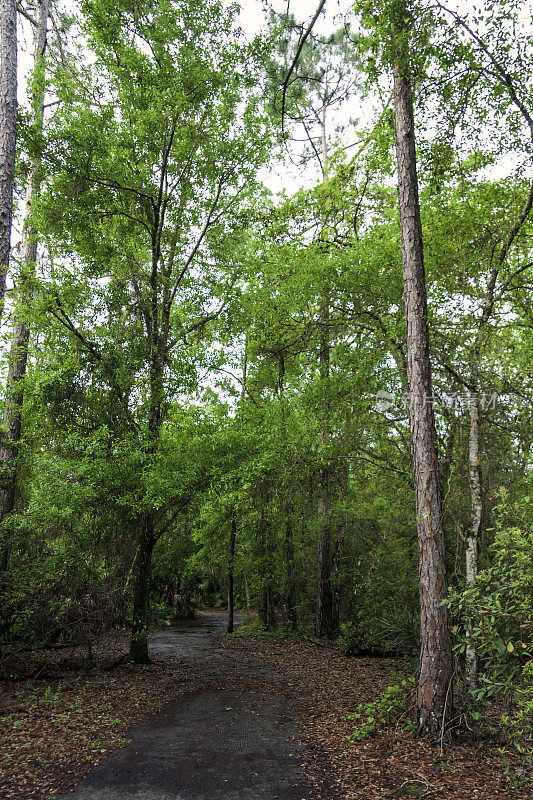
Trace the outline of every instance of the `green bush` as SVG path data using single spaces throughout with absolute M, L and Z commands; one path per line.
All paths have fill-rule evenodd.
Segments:
M 517 515 L 514 525 L 501 524 L 495 531 L 494 540 L 489 549 L 489 566 L 480 571 L 474 582 L 450 592 L 447 601 L 454 618 L 455 652 L 461 659 L 466 649 L 468 623 L 472 625 L 472 642 L 476 648 L 480 669 L 478 687 L 473 691 L 475 700 L 480 701 L 494 697 L 511 700 L 521 683 L 523 668 L 533 657 L 533 529 L 528 522 L 529 505 L 527 501 L 514 508 Z M 500 521 L 508 510 L 504 496 L 499 511 Z
M 500 750 L 506 764 L 506 775 L 517 786 L 533 778 L 533 661 L 529 661 L 523 669 L 521 686 L 516 691 L 516 702 L 514 713 L 507 715 L 502 715 L 502 723 L 507 733 L 509 746 L 519 753 L 521 763 L 519 767 L 509 759 L 506 748 Z
M 533 768 L 532 746 L 533 742 L 533 527 L 531 523 L 531 501 L 526 497 L 520 504 L 508 505 L 506 491 L 501 491 L 498 511 L 498 523 L 489 552 L 489 566 L 480 571 L 474 582 L 450 592 L 447 603 L 454 617 L 455 653 L 461 659 L 466 651 L 468 622 L 472 625 L 471 640 L 476 648 L 480 668 L 476 685 L 469 690 L 473 700 L 478 704 L 498 700 L 507 702 L 511 709 L 510 713 L 502 716 L 501 721 L 508 737 L 508 744 L 520 754 L 522 766 L 518 771 L 511 760 L 507 768 L 509 777 L 515 780 L 525 780 Z
M 400 683 L 388 687 L 378 699 L 372 702 L 359 704 L 356 711 L 345 718 L 354 723 L 353 730 L 347 741 L 359 741 L 370 738 L 378 729 L 401 721 L 405 730 L 413 730 L 413 722 L 406 716 L 409 703 L 409 694 L 414 678 L 403 679 Z
M 371 615 L 370 609 L 366 618 L 359 614 L 356 621 L 345 622 L 340 624 L 338 642 L 340 650 L 347 655 L 356 655 L 361 652 L 371 651 L 410 654 L 415 653 L 418 642 L 418 617 L 406 608 L 393 608 L 387 611 L 383 610 L 380 615 Z
M 84 553 L 78 552 L 74 546 L 64 547 L 57 552 L 49 552 L 39 560 L 32 558 L 32 553 L 18 558 L 10 567 L 6 575 L 6 586 L 2 601 L 4 617 L 4 640 L 10 643 L 43 646 L 58 643 L 69 644 L 89 641 L 114 626 L 123 622 L 126 614 L 126 600 L 119 576 L 106 575 L 98 565 L 88 563 Z
M 419 602 L 417 580 L 417 554 L 416 547 L 407 534 L 394 536 L 387 540 L 386 544 L 380 541 L 365 555 L 361 555 L 352 569 L 351 580 L 353 595 L 344 623 L 340 627 L 340 647 L 348 656 L 363 651 L 388 651 L 404 654 L 414 653 L 418 648 L 419 624 Z
M 361 648 L 361 634 L 359 626 L 353 622 L 340 623 L 338 641 L 338 645 L 341 651 L 346 655 L 355 655 Z
M 230 636 L 235 638 L 244 637 L 248 637 L 267 638 L 281 641 L 285 641 L 289 639 L 297 639 L 298 635 L 292 628 L 284 626 L 278 626 L 272 629 L 265 629 L 260 620 L 250 620 L 239 626 Z

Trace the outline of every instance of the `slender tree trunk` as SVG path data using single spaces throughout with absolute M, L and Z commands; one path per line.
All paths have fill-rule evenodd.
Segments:
M 331 543 L 330 532 L 328 528 L 323 527 L 319 535 L 318 544 L 318 570 L 317 577 L 318 581 L 315 631 L 316 637 L 333 637 L 333 596 L 331 584 Z M 329 516 L 329 506 L 323 495 L 319 500 L 318 513 L 324 517 Z
M 30 333 L 29 316 L 32 301 L 37 253 L 37 233 L 33 223 L 32 204 L 40 192 L 41 178 L 41 161 L 39 156 L 34 156 L 31 162 L 26 189 L 26 205 L 21 252 L 21 266 L 19 280 L 19 293 L 9 363 L 3 419 L 5 431 L 4 440 L 0 449 L 0 467 L 2 475 L 0 490 L 0 522 L 14 510 L 17 478 L 17 458 L 22 429 L 22 415 Z M 37 137 L 42 131 L 44 107 L 45 77 L 45 65 L 44 61 L 47 39 L 47 25 L 49 9 L 49 0 L 44 0 L 39 5 L 35 42 L 32 90 L 32 124 Z M 4 541 L 0 548 L 0 577 L 5 571 L 9 562 L 10 542 Z
M 135 579 L 133 591 L 133 614 L 132 633 L 130 645 L 130 657 L 134 664 L 149 664 L 148 647 L 148 623 L 150 584 L 151 563 L 152 553 L 155 542 L 153 515 L 149 512 L 141 515 L 139 529 L 139 541 L 135 564 Z
M 147 433 L 148 437 L 145 450 L 148 468 L 152 459 L 158 451 L 164 415 L 164 372 L 170 326 L 170 318 L 172 302 L 169 287 L 168 274 L 161 285 L 160 279 L 161 253 L 160 246 L 163 218 L 161 205 L 155 210 L 152 231 L 152 244 L 149 309 L 146 319 L 147 347 L 149 379 L 149 401 Z M 130 649 L 130 659 L 137 664 L 149 664 L 148 649 L 148 624 L 152 551 L 157 540 L 153 509 L 146 509 L 140 514 L 137 555 L 134 567 L 135 580 L 133 594 L 133 619 Z M 161 273 L 165 275 L 164 266 Z
M 233 506 L 231 520 L 230 536 L 228 544 L 228 555 L 229 559 L 228 570 L 228 596 L 227 609 L 228 613 L 227 624 L 227 633 L 232 633 L 234 629 L 234 566 L 235 546 L 237 527 L 236 518 L 236 510 Z M 243 357 L 241 403 L 239 418 L 241 428 L 244 423 L 244 407 L 246 399 L 247 367 L 247 340 L 245 336 L 244 352 Z
M 245 594 L 246 610 L 250 612 L 251 606 L 251 599 L 250 588 L 247 576 L 248 575 L 244 574 L 244 584 Z
M 0 467 L 2 478 L 0 485 L 0 523 L 14 510 L 17 482 L 17 458 L 22 429 L 22 411 L 30 334 L 29 317 L 37 256 L 37 234 L 33 225 L 32 206 L 34 199 L 40 193 L 41 177 L 41 159 L 36 155 L 31 162 L 26 189 L 26 215 L 23 226 L 19 291 L 9 363 L 3 419 L 5 431 L 4 440 L 0 449 Z M 42 131 L 44 106 L 46 31 L 48 16 L 49 0 L 44 0 L 39 5 L 37 28 L 35 32 L 35 45 L 32 90 L 32 123 L 37 136 Z M 8 565 L 12 542 L 9 537 L 0 543 L 0 584 Z M 7 263 L 0 260 L 0 320 L 2 315 Z M 3 185 L 5 151 L 0 143 L 0 181 Z M 4 214 L 0 211 L 0 237 L 4 236 L 3 222 Z M 2 115 L 6 112 L 2 101 L 0 105 Z M 6 31 L 2 28 L 2 48 Z M 4 78 L 4 65 L 2 60 L 2 82 Z M 9 256 L 9 238 L 6 251 Z M 0 23 L 3 27 L 3 16 Z M 3 115 L 0 122 L 3 126 Z
M 318 518 L 319 526 L 317 569 L 317 598 L 315 632 L 317 637 L 332 637 L 335 632 L 334 627 L 333 610 L 331 524 L 331 470 L 328 464 L 323 464 L 319 472 Z M 329 442 L 329 423 L 330 413 L 329 390 L 330 366 L 329 317 L 329 301 L 326 296 L 323 299 L 321 341 L 319 361 L 321 382 L 323 386 L 324 398 L 323 403 L 322 444 L 325 448 Z
M 479 368 L 486 327 L 492 313 L 494 302 L 494 293 L 502 259 L 500 254 L 498 260 L 491 270 L 472 357 L 470 405 L 469 458 L 469 478 L 471 501 L 471 522 L 466 545 L 466 584 L 471 584 L 476 580 L 478 572 L 478 553 L 483 513 L 480 444 L 481 437 L 480 428 L 480 416 L 481 406 L 480 399 Z M 470 620 L 467 626 L 467 643 L 465 657 L 465 675 L 467 684 L 472 691 L 476 685 L 478 660 L 475 645 L 472 639 L 473 626 Z M 507 253 L 507 249 L 503 249 L 502 253 Z
M 341 576 L 341 567 L 344 544 L 347 526 L 344 513 L 337 527 L 335 539 L 334 551 L 332 555 L 332 575 L 333 597 L 333 624 L 336 632 L 339 630 L 341 598 L 340 584 Z M 342 463 L 340 467 L 339 476 L 339 496 L 341 501 L 345 501 L 348 490 L 348 467 L 346 463 Z
M 407 364 L 411 441 L 413 458 L 419 552 L 419 576 L 421 623 L 421 646 L 416 700 L 419 733 L 426 732 L 432 736 L 441 735 L 452 710 L 452 663 L 448 614 L 442 604 L 447 590 L 444 534 L 442 520 L 436 432 L 433 406 L 422 231 L 419 206 L 413 106 L 405 25 L 400 24 L 394 73 L 396 148 L 398 171 L 398 191 L 403 263 L 404 297 L 407 331 Z
M 7 273 L 9 266 L 13 201 L 13 190 L 16 144 L 17 112 L 17 19 L 16 0 L 0 0 L 0 323 L 3 312 Z
M 146 510 L 140 514 L 139 523 L 138 546 L 134 569 L 133 608 L 132 632 L 130 646 L 130 657 L 134 664 L 149 664 L 148 647 L 148 625 L 152 552 L 157 539 L 153 511 Z M 157 452 L 162 422 L 164 351 L 167 340 L 158 333 L 158 316 L 157 303 L 152 302 L 152 321 L 149 339 L 150 404 L 148 416 L 148 443 L 146 450 L 147 464 Z M 156 297 L 157 293 L 156 285 L 153 290 Z
M 292 503 L 289 499 L 285 505 L 285 527 L 284 546 L 285 578 L 285 604 L 287 623 L 293 629 L 297 629 L 297 620 L 295 596 L 295 584 L 294 575 L 295 571 L 294 556 L 293 517 L 293 512 Z
M 318 521 L 319 527 L 317 561 L 317 595 L 315 629 L 316 636 L 332 638 L 335 633 L 332 576 L 332 538 L 331 509 L 332 471 L 329 464 L 323 463 L 319 471 L 318 492 Z M 319 369 L 323 394 L 321 439 L 323 448 L 327 448 L 330 440 L 330 393 L 329 389 L 330 373 L 330 318 L 329 289 L 326 284 L 322 290 L 320 321 L 320 340 Z M 322 177 L 324 185 L 329 177 L 329 162 L 326 129 L 326 121 L 327 103 L 323 104 L 321 115 Z
M 275 614 L 273 593 L 271 583 L 267 581 L 263 588 L 260 612 L 260 617 L 265 630 L 271 630 L 276 627 L 276 619 Z
M 272 569 L 270 547 L 268 532 L 268 527 L 264 505 L 265 499 L 261 497 L 263 505 L 261 510 L 260 527 L 260 541 L 261 547 L 263 580 L 259 613 L 264 629 L 269 630 L 275 627 L 275 618 L 272 585 Z
M 318 520 L 319 524 L 318 545 L 317 576 L 317 596 L 315 634 L 320 637 L 325 636 L 330 637 L 334 634 L 333 611 L 333 590 L 331 582 L 332 574 L 331 529 L 331 476 L 329 466 L 323 465 L 319 471 L 318 500 Z M 326 331 L 322 339 L 322 346 L 320 356 L 321 378 L 326 386 L 329 376 L 329 339 Z M 328 443 L 329 401 L 326 395 L 324 406 L 325 419 L 323 425 L 323 444 Z
M 290 486 L 286 486 L 286 497 L 284 511 L 285 520 L 283 548 L 285 578 L 284 583 L 284 597 L 286 621 L 289 626 L 295 629 L 297 625 L 297 621 L 295 597 L 295 584 L 294 575 L 295 571 L 294 558 L 293 513 L 294 513 Z M 288 434 L 286 420 L 286 413 L 284 387 L 285 365 L 283 354 L 280 350 L 278 355 L 279 361 L 278 381 L 281 413 L 281 434 L 285 443 L 285 461 L 287 468 L 292 461 L 293 454 L 288 443 Z
M 262 624 L 265 629 L 268 627 L 268 602 L 269 604 L 268 581 L 267 548 L 264 503 L 264 499 L 260 492 L 261 514 L 260 512 L 259 531 L 260 564 L 261 578 L 261 595 L 259 605 L 259 616 Z
M 471 374 L 471 382 L 472 388 L 469 399 L 470 426 L 469 435 L 469 479 L 471 503 L 471 523 L 466 542 L 465 566 L 466 570 L 466 585 L 472 584 L 476 579 L 478 572 L 478 561 L 479 539 L 481 531 L 483 504 L 482 506 L 482 490 L 480 452 L 480 406 L 479 383 L 479 363 L 481 351 L 481 342 L 485 325 L 483 317 L 478 332 L 478 339 L 474 352 Z M 473 630 L 472 621 L 467 622 L 466 639 L 465 664 L 465 676 L 468 687 L 472 690 L 476 687 L 478 665 L 477 652 L 472 636 Z
M 467 585 L 475 581 L 478 571 L 478 541 L 481 528 L 482 513 L 481 475 L 479 446 L 480 442 L 480 402 L 477 376 L 478 372 L 477 363 L 475 363 L 472 375 L 474 389 L 470 394 L 469 466 L 469 471 L 471 502 L 471 526 L 467 537 L 466 554 L 466 581 Z M 477 652 L 472 639 L 473 626 L 470 620 L 467 626 L 467 639 L 465 667 L 466 680 L 471 690 L 475 688 L 477 672 Z
M 228 584 L 227 623 L 227 633 L 233 633 L 234 627 L 234 566 L 235 544 L 237 526 L 236 525 L 236 512 L 233 508 L 231 520 L 231 527 L 228 551 L 229 562 L 228 563 Z

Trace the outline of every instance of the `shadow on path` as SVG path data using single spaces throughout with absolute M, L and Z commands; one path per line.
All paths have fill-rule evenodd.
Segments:
M 185 667 L 190 678 L 190 690 L 179 700 L 131 728 L 127 734 L 129 744 L 111 755 L 92 770 L 82 782 L 60 797 L 75 800 L 224 800 L 309 800 L 313 795 L 299 764 L 301 751 L 295 739 L 295 704 L 286 686 L 291 677 L 274 670 L 259 659 L 239 656 L 225 650 L 224 643 L 212 634 L 223 628 L 224 616 L 213 612 L 202 612 L 200 624 L 184 625 L 154 634 L 151 639 L 150 652 L 154 660 L 174 661 Z

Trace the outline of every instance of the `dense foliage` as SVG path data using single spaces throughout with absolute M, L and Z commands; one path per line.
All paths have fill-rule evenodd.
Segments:
M 3 506 L 0 536 L 2 652 L 61 643 L 88 643 L 113 626 L 133 626 L 132 658 L 143 660 L 149 616 L 192 613 L 198 605 L 225 605 L 229 575 L 237 607 L 257 609 L 264 628 L 279 626 L 338 638 L 346 653 L 414 654 L 419 644 L 418 550 L 409 432 L 405 332 L 388 61 L 389 22 L 366 2 L 351 12 L 343 29 L 302 38 L 293 16 L 273 15 L 268 29 L 252 42 L 239 28 L 238 9 L 219 3 L 86 0 L 71 19 L 52 8 L 55 35 L 47 51 L 44 125 L 40 131 L 24 110 L 19 121 L 18 196 L 38 158 L 41 185 L 30 210 L 40 249 L 34 276 L 25 279 L 19 262 L 5 313 L 6 345 L 21 316 L 31 331 L 21 410 L 21 435 L 14 439 L 10 427 L 10 374 L 7 367 L 3 489 L 15 486 L 14 507 Z M 532 436 L 531 187 L 527 174 L 533 153 L 531 34 L 516 2 L 500 0 L 466 17 L 413 2 L 418 170 L 426 271 L 435 410 L 457 676 L 475 647 L 478 676 L 466 675 L 472 699 L 520 701 L 519 735 L 531 736 L 533 564 L 530 509 Z M 290 157 L 301 165 L 301 187 L 274 194 L 262 183 L 269 164 L 288 169 Z M 474 528 L 479 560 L 477 575 L 464 565 Z M 361 121 L 346 120 L 345 103 L 365 109 Z M 291 64 L 299 40 L 301 61 Z

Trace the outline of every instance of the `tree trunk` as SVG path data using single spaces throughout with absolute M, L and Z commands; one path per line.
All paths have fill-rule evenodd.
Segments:
M 0 0 L 0 322 L 3 312 L 7 273 L 9 265 L 12 213 L 17 121 L 17 19 L 16 0 Z
M 236 526 L 236 514 L 233 508 L 231 520 L 231 527 L 228 550 L 229 561 L 228 566 L 228 600 L 227 609 L 228 613 L 227 624 L 227 633 L 233 633 L 234 627 L 234 558 L 235 552 Z
M 419 579 L 421 622 L 421 646 L 416 700 L 419 733 L 426 732 L 432 736 L 441 735 L 452 710 L 452 663 L 448 614 L 442 603 L 446 596 L 446 570 L 435 422 L 433 409 L 426 288 L 423 255 L 423 244 L 418 193 L 413 104 L 404 21 L 400 25 L 394 69 L 394 86 L 396 149 L 398 172 L 398 189 L 403 265 L 404 297 L 407 331 L 407 365 L 411 440 L 413 459 L 419 553 Z
M 229 559 L 228 568 L 228 585 L 227 589 L 228 593 L 227 609 L 228 613 L 227 620 L 227 633 L 233 633 L 234 627 L 234 564 L 236 529 L 236 510 L 234 506 L 232 510 L 230 536 L 228 546 L 228 555 Z M 242 374 L 242 384 L 239 419 L 240 427 L 244 425 L 244 409 L 246 398 L 247 368 L 247 339 L 245 335 Z M 250 602 L 248 597 L 247 602 Z
M 330 477 L 328 468 L 320 469 L 320 493 L 318 503 L 318 511 L 320 530 L 318 539 L 317 568 L 317 599 L 315 633 L 316 637 L 333 637 L 335 633 L 332 580 L 331 523 L 330 517 L 331 513 L 331 504 L 329 486 Z
M 265 630 L 271 630 L 276 627 L 276 621 L 272 588 L 271 583 L 266 583 L 263 587 L 260 609 L 259 608 L 261 622 Z
M 480 399 L 479 368 L 486 327 L 492 313 L 494 302 L 494 294 L 500 267 L 509 249 L 504 247 L 500 253 L 497 262 L 492 268 L 489 279 L 473 352 L 471 372 L 470 415 L 469 448 L 469 478 L 471 501 L 471 524 L 467 539 L 466 554 L 466 584 L 471 584 L 476 580 L 478 572 L 478 553 L 483 513 L 480 444 L 480 414 L 481 408 Z M 470 620 L 467 626 L 467 643 L 465 657 L 465 675 L 467 684 L 471 690 L 475 689 L 477 674 L 477 653 L 472 638 L 473 627 Z
M 323 528 L 319 534 L 318 545 L 318 579 L 315 633 L 316 637 L 333 637 L 333 595 L 331 585 L 331 545 L 330 532 L 328 528 Z M 325 517 L 329 514 L 329 509 L 322 496 L 319 501 L 318 512 Z
M 164 356 L 168 340 L 168 330 L 161 331 L 158 300 L 157 268 L 158 264 L 158 248 L 157 237 L 154 232 L 153 238 L 150 324 L 148 328 L 149 394 L 150 399 L 147 430 L 148 438 L 145 454 L 147 466 L 158 451 L 161 427 L 163 422 L 163 401 L 164 397 L 163 378 L 165 365 Z M 132 635 L 130 645 L 130 659 L 137 664 L 149 664 L 148 649 L 148 622 L 150 591 L 150 579 L 152 552 L 157 539 L 154 528 L 154 516 L 153 509 L 142 511 L 139 521 L 139 537 L 137 554 L 134 566 L 133 613 Z M 170 308 L 164 305 L 161 316 L 165 317 Z
M 0 461 L 3 477 L 0 493 L 0 522 L 14 509 L 16 486 L 16 461 L 22 426 L 22 415 L 30 333 L 29 316 L 32 301 L 37 255 L 37 234 L 33 222 L 32 207 L 34 200 L 40 194 L 41 176 L 41 161 L 39 155 L 32 158 L 26 189 L 26 207 L 21 250 L 21 267 L 19 281 L 19 294 L 9 364 L 3 420 L 6 430 L 5 445 L 0 448 Z M 36 136 L 42 132 L 44 107 L 45 79 L 44 57 L 47 43 L 47 26 L 49 10 L 49 0 L 43 0 L 39 5 L 38 25 L 35 31 L 35 45 L 32 90 L 32 123 Z M 7 557 L 2 554 L 2 563 Z
M 295 630 L 297 626 L 297 620 L 295 599 L 294 570 L 293 509 L 293 503 L 290 495 L 291 487 L 287 486 L 284 512 L 285 522 L 283 549 L 284 563 L 284 598 L 286 623 Z M 285 364 L 282 350 L 278 354 L 279 366 L 278 377 L 281 417 L 281 433 L 282 439 L 285 444 L 285 463 L 289 466 L 293 460 L 293 454 L 289 444 L 286 417 L 284 386 Z
M 284 546 L 285 578 L 285 608 L 287 623 L 293 629 L 297 629 L 297 619 L 295 598 L 294 553 L 293 526 L 292 522 L 293 510 L 290 499 L 285 506 L 285 529 Z
M 272 629 L 276 625 L 272 587 L 272 569 L 270 547 L 266 517 L 264 505 L 265 500 L 262 496 L 260 501 L 264 504 L 261 510 L 260 529 L 260 537 L 262 569 L 262 590 L 259 611 L 260 618 L 263 626 L 266 630 Z
M 245 602 L 246 602 L 246 610 L 250 612 L 251 606 L 251 597 L 249 583 L 246 574 L 244 576 Z
M 335 630 L 333 608 L 332 571 L 331 524 L 330 518 L 331 512 L 331 502 L 329 490 L 329 471 L 326 467 L 320 470 L 319 480 L 320 484 L 319 489 L 320 493 L 318 503 L 318 513 L 320 529 L 318 540 L 317 563 L 317 599 L 315 629 L 315 636 L 333 638 Z
M 317 562 L 317 597 L 315 631 L 316 637 L 332 637 L 335 632 L 333 613 L 331 526 L 331 470 L 328 464 L 324 463 L 319 471 L 318 508 L 318 520 L 319 528 Z M 319 361 L 320 376 L 323 389 L 323 414 L 321 438 L 323 447 L 327 447 L 329 439 L 330 403 L 329 399 L 330 355 L 329 330 L 329 302 L 325 294 L 321 316 L 322 328 Z
M 332 554 L 332 577 L 333 599 L 333 623 L 335 632 L 338 632 L 340 619 L 341 601 L 341 567 L 345 537 L 346 538 L 347 524 L 344 512 L 338 525 L 335 539 L 334 550 Z M 342 502 L 346 500 L 348 489 L 348 468 L 347 463 L 341 463 L 339 475 L 339 497 Z
M 477 378 L 474 384 L 474 390 L 470 395 L 469 467 L 469 472 L 471 499 L 471 525 L 467 539 L 466 554 L 466 583 L 470 584 L 476 580 L 478 569 L 478 539 L 481 528 L 482 512 L 482 503 L 479 447 L 480 433 L 480 404 Z M 472 633 L 472 624 L 470 620 L 467 627 L 467 638 L 465 672 L 467 683 L 470 689 L 475 689 L 477 670 L 477 654 L 475 646 L 471 641 Z M 477 363 L 473 372 L 477 375 Z
M 323 463 L 319 471 L 318 492 L 318 519 L 319 529 L 317 559 L 317 595 L 315 629 L 315 636 L 331 638 L 335 632 L 332 578 L 331 481 L 331 466 L 327 463 Z M 320 343 L 319 368 L 323 397 L 322 409 L 321 442 L 323 448 L 327 450 L 330 440 L 330 394 L 329 390 L 330 372 L 330 320 L 329 289 L 327 285 L 322 288 L 320 319 Z M 327 184 L 329 177 L 329 157 L 327 144 L 326 123 L 327 104 L 325 101 L 320 116 L 322 160 L 322 184 Z M 321 233 L 324 237 L 326 222 Z M 327 454 L 323 461 L 327 462 Z
M 140 523 L 139 543 L 135 563 L 135 581 L 133 593 L 133 616 L 132 633 L 130 645 L 130 657 L 134 664 L 149 664 L 148 649 L 148 624 L 150 580 L 152 551 L 155 543 L 154 528 L 152 513 L 148 512 L 141 516 Z

